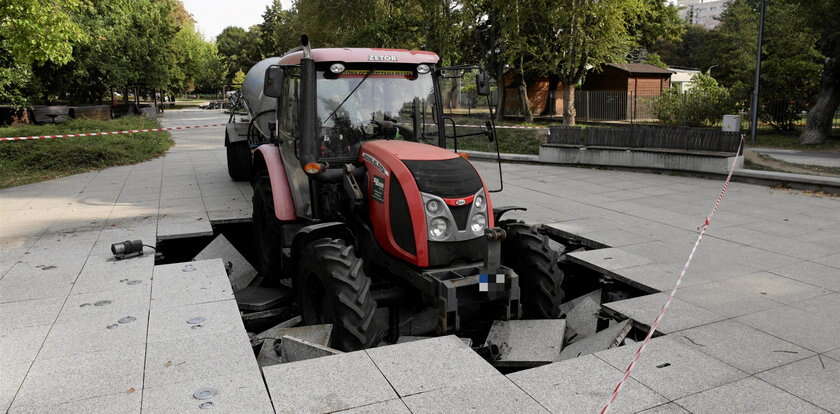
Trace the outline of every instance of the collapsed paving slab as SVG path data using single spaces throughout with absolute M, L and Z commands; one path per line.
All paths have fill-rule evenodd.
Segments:
M 520 368 L 538 366 L 559 360 L 563 347 L 566 325 L 566 321 L 561 319 L 548 319 L 544 320 L 526 320 L 494 321 L 484 345 L 495 345 L 499 348 L 500 358 L 495 363 L 499 367 Z
M 601 307 L 602 290 L 598 289 L 594 291 L 567 302 L 560 305 L 560 311 L 566 320 L 567 338 L 572 334 L 579 338 L 591 336 L 596 333 L 597 327 L 598 317 Z
M 566 346 L 562 351 L 559 357 L 560 360 L 575 358 L 585 355 L 591 354 L 619 346 L 630 331 L 632 327 L 630 320 L 625 320 L 599 332 L 589 336 L 580 339 Z
M 229 242 L 225 236 L 220 234 L 193 258 L 194 261 L 213 259 L 222 259 L 234 292 L 237 292 L 247 287 L 257 276 L 257 271 L 233 245 Z
M 291 327 L 286 325 L 295 325 L 300 322 L 298 316 L 275 326 L 254 336 L 254 342 L 261 342 L 262 344 L 258 359 L 260 366 L 266 366 L 284 362 L 290 362 L 309 358 L 284 359 L 281 354 L 277 352 L 277 344 L 282 341 L 287 336 L 299 341 L 306 341 L 307 344 L 313 344 L 326 347 L 330 343 L 332 332 L 332 324 L 313 325 L 300 327 Z M 291 352 L 296 355 L 294 345 L 289 345 Z M 337 352 L 325 354 L 329 355 L 337 353 Z
M 334 355 L 341 354 L 342 352 L 326 346 L 311 342 L 288 335 L 282 337 L 280 344 L 281 355 L 284 362 L 294 362 Z

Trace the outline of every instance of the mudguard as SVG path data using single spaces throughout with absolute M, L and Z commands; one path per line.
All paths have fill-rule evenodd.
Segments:
M 255 171 L 259 171 L 259 163 L 262 162 L 266 170 L 270 181 L 276 218 L 281 221 L 292 221 L 297 219 L 294 202 L 291 192 L 285 168 L 279 150 L 275 145 L 267 144 L 262 144 L 256 150 L 254 156 Z

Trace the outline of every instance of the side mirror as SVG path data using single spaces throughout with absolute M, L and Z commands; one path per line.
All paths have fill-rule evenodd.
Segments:
M 277 98 L 281 96 L 284 76 L 284 71 L 282 67 L 275 65 L 273 65 L 266 69 L 264 81 L 264 88 L 263 93 L 265 96 Z
M 482 96 L 486 96 L 490 95 L 490 91 L 489 76 L 485 70 L 481 70 L 475 77 L 476 81 L 476 87 L 477 95 Z

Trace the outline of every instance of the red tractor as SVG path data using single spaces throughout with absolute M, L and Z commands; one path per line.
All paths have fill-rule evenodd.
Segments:
M 513 220 L 500 221 L 502 214 L 519 207 L 494 208 L 488 188 L 472 164 L 457 153 L 446 149 L 447 138 L 439 79 L 464 72 L 465 67 L 441 68 L 435 52 L 360 48 L 310 49 L 304 36 L 302 45 L 279 58 L 264 59 L 249 71 L 242 91 L 249 118 L 236 122 L 233 113 L 226 134 L 229 170 L 233 179 L 250 179 L 253 185 L 253 220 L 259 252 L 259 269 L 267 283 L 292 285 L 305 323 L 333 323 L 333 347 L 350 351 L 377 345 L 387 331 L 393 339 L 398 334 L 397 309 L 433 309 L 435 330 L 441 334 L 460 330 L 463 318 L 481 315 L 495 320 L 522 317 L 555 318 L 564 295 L 564 275 L 558 263 L 561 252 L 550 248 L 547 237 L 531 227 Z M 482 71 L 476 75 L 478 95 L 489 95 L 488 77 Z M 480 134 L 495 139 L 494 125 L 490 120 Z M 390 329 L 377 310 L 387 306 L 390 311 Z

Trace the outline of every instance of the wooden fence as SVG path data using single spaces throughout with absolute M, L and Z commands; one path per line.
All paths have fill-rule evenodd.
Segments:
M 718 129 L 706 128 L 647 126 L 636 126 L 622 127 L 551 127 L 548 139 L 548 144 L 569 145 L 591 147 L 595 146 L 604 147 L 665 149 L 692 151 L 702 151 L 726 153 L 736 153 L 740 140 L 740 133 L 732 132 L 724 132 Z

